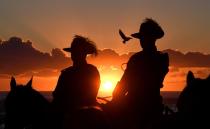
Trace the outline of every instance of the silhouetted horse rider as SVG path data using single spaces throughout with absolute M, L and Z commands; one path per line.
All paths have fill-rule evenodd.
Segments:
M 163 82 L 164 78 L 168 71 L 169 61 L 168 54 L 158 51 L 155 45 L 156 41 L 164 36 L 164 32 L 157 22 L 152 19 L 145 19 L 145 21 L 141 24 L 139 32 L 131 35 L 131 36 L 140 40 L 140 44 L 143 50 L 139 52 L 134 54 L 129 60 L 127 64 L 127 67 L 119 83 L 116 87 L 113 93 L 113 102 L 118 100 L 122 102 L 122 100 L 126 102 L 128 106 L 124 113 L 128 114 L 128 119 L 140 124 L 136 125 L 136 126 L 144 128 L 150 124 L 159 120 L 162 106 L 162 99 L 160 95 L 160 90 L 163 86 Z
M 87 54 L 93 54 L 97 55 L 97 51 L 96 47 L 92 41 L 91 41 L 87 38 L 80 36 L 76 35 L 73 40 L 70 48 L 65 48 L 62 50 L 69 52 L 71 52 L 71 58 L 73 62 L 73 66 L 71 66 L 63 70 L 62 71 L 60 76 L 59 77 L 57 85 L 53 93 L 53 101 L 52 103 L 56 112 L 61 118 L 57 118 L 60 119 L 64 118 L 66 114 L 70 115 L 80 108 L 87 106 L 92 106 L 96 105 L 96 98 L 100 84 L 100 76 L 98 71 L 96 67 L 92 65 L 87 63 L 86 58 Z

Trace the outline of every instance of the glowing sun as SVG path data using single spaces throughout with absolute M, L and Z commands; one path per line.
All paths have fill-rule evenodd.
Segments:
M 101 84 L 100 91 L 102 91 L 108 93 L 110 93 L 110 96 L 113 90 L 114 90 L 115 84 L 113 81 L 109 80 L 104 80 L 104 82 L 103 80 Z
M 103 97 L 112 96 L 112 93 L 117 83 L 119 78 L 117 78 L 118 76 L 107 74 L 101 74 L 101 81 L 100 88 L 98 94 L 99 97 Z
M 103 86 L 104 90 L 110 91 L 110 89 L 111 91 L 113 87 L 113 83 L 109 81 L 105 81 L 107 82 L 104 82 L 102 86 Z

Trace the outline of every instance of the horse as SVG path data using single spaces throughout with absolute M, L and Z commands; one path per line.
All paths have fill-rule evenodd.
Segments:
M 201 79 L 203 78 L 195 78 L 193 72 L 189 71 L 187 77 L 186 81 L 187 85 L 186 86 L 181 93 L 179 97 L 177 102 L 178 116 L 178 120 L 184 125 L 193 127 L 194 125 L 203 126 L 206 128 L 206 126 L 209 127 L 209 121 L 206 120 L 206 118 L 208 118 L 210 114 L 210 74 L 207 78 Z
M 194 72 L 189 71 L 186 78 L 186 85 L 182 91 L 181 92 L 177 100 L 176 107 L 177 107 L 177 111 L 172 113 L 171 115 L 167 115 L 162 122 L 162 129 L 177 129 L 181 128 L 181 129 L 198 127 L 199 128 L 209 128 L 209 122 L 207 118 L 209 117 L 210 113 L 210 92 L 210 74 L 207 78 L 201 79 L 203 78 L 196 78 L 193 73 Z
M 189 71 L 186 78 L 186 84 L 185 88 L 181 92 L 177 100 L 176 106 L 178 111 L 174 111 L 167 106 L 168 105 L 163 105 L 162 115 L 161 115 L 158 127 L 155 128 L 166 129 L 170 129 L 187 128 L 191 128 L 195 127 L 194 125 L 201 127 L 209 127 L 209 122 L 207 118 L 209 117 L 210 113 L 210 81 L 210 74 L 207 78 L 201 79 L 203 78 L 196 78 L 193 73 Z M 124 121 L 124 120 L 126 116 L 126 112 L 120 112 L 118 107 L 123 108 L 124 104 L 121 98 L 118 103 L 113 101 L 109 102 L 108 100 L 106 105 L 103 104 L 102 106 L 108 115 L 111 120 L 112 124 L 115 128 L 119 128 L 120 125 L 121 127 L 120 128 L 132 128 L 128 125 L 131 125 L 130 121 Z M 125 109 L 122 111 L 126 111 Z
M 32 87 L 32 77 L 25 86 L 21 84 L 17 86 L 16 81 L 14 77 L 11 78 L 10 87 L 10 91 L 7 96 L 5 102 L 6 116 L 5 129 L 45 129 L 44 125 L 46 125 L 47 115 L 47 111 L 49 107 L 49 102 L 37 91 Z
M 65 113 L 62 126 L 63 128 L 64 129 L 111 129 L 110 123 L 109 122 L 107 118 L 105 113 L 104 112 L 100 107 L 101 106 L 84 106 L 77 108 L 72 111 Z
M 92 106 L 82 106 L 70 112 L 66 112 L 64 116 L 60 117 L 56 112 L 53 107 L 52 103 L 48 102 L 41 94 L 32 87 L 32 79 L 25 85 L 17 85 L 14 77 L 12 77 L 10 84 L 10 91 L 7 96 L 5 101 L 6 115 L 5 129 L 44 129 L 48 128 L 55 129 L 90 129 L 88 128 L 95 129 L 110 129 L 109 125 L 105 115 L 102 109 L 98 105 Z M 61 124 L 60 122 L 61 119 Z
M 53 100 L 52 103 L 52 107 L 54 115 L 53 120 L 54 128 L 52 129 L 111 129 L 111 126 L 106 113 L 102 108 L 100 104 L 96 101 L 96 102 L 90 104 L 86 103 L 74 105 L 74 104 L 68 101 L 68 98 L 66 98 L 66 103 L 69 105 L 68 108 L 66 108 L 67 106 L 62 105 L 58 103 L 53 103 Z

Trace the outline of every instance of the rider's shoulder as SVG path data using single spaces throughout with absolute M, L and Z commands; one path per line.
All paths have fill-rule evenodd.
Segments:
M 143 52 L 141 51 L 139 52 L 138 52 L 134 54 L 130 57 L 131 61 L 133 59 L 141 58 L 143 56 Z
M 65 73 L 70 71 L 74 68 L 71 66 L 66 68 L 65 67 L 62 71 L 61 69 L 61 73 Z

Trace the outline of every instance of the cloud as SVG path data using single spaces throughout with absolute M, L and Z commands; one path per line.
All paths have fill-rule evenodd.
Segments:
M 181 52 L 169 49 L 162 51 L 165 52 L 169 54 L 170 64 L 171 66 L 178 67 L 210 67 L 210 54 L 206 55 L 202 53 L 198 52 L 189 52 L 185 54 Z
M 10 75 L 6 74 L 0 74 L 0 79 L 7 79 L 11 77 Z
M 73 64 L 72 62 L 59 48 L 55 48 L 49 53 L 42 52 L 33 47 L 32 42 L 28 41 L 24 41 L 20 38 L 16 37 L 12 37 L 7 41 L 0 41 L 0 79 L 1 85 L 0 90 L 10 89 L 8 86 L 11 76 L 15 76 L 21 78 L 27 78 L 33 76 L 37 76 L 37 86 L 42 85 L 42 83 L 46 83 L 50 87 L 52 87 L 47 89 L 54 89 L 52 88 L 56 85 L 57 79 L 49 79 L 49 77 L 58 77 L 61 70 Z M 166 86 L 165 90 L 182 90 L 185 84 L 187 72 L 190 70 L 194 73 L 196 77 L 200 77 L 205 78 L 209 75 L 210 71 L 210 56 L 199 52 L 189 52 L 185 54 L 181 52 L 170 49 L 162 51 L 169 54 L 170 62 L 170 68 L 169 72 L 164 80 L 164 85 Z M 127 54 L 120 55 L 115 51 L 111 49 L 103 49 L 98 52 L 98 56 L 88 56 L 87 58 L 88 62 L 98 67 L 98 69 L 101 74 L 101 79 L 109 77 L 119 80 L 124 72 L 123 70 L 126 68 L 126 64 L 131 56 L 135 53 L 131 52 Z M 41 89 L 46 91 L 46 88 Z
M 65 56 L 63 52 L 59 49 L 57 48 L 53 49 L 51 53 L 45 53 L 40 51 L 36 49 L 32 46 L 32 42 L 29 41 L 23 42 L 21 38 L 16 37 L 12 37 L 7 41 L 2 41 L 0 45 L 0 62 L 1 60 L 0 67 L 0 74 L 8 74 L 15 75 L 22 74 L 28 72 L 35 71 L 39 71 L 45 69 L 61 69 L 64 67 L 68 66 L 71 62 L 69 58 Z
M 169 57 L 170 66 L 173 67 L 172 70 L 173 71 L 177 71 L 178 69 L 178 67 L 210 67 L 210 54 L 206 55 L 200 52 L 189 52 L 185 54 L 181 52 L 170 49 L 166 49 L 168 50 L 163 50 L 164 53 L 168 53 Z M 120 55 L 113 50 L 109 49 L 103 49 L 105 50 L 100 50 L 99 53 L 98 57 L 94 58 L 89 58 L 89 60 L 98 65 L 110 65 L 108 66 L 114 65 L 115 67 L 119 67 L 124 64 L 122 63 L 127 63 L 130 57 L 134 54 L 133 52 L 126 54 Z
M 51 77 L 58 76 L 60 73 L 60 71 L 55 69 L 43 69 L 41 70 L 35 71 L 31 71 L 18 75 L 18 77 L 27 77 L 31 76 L 46 77 Z
M 128 61 L 130 57 L 133 53 L 126 54 L 120 55 L 118 53 L 111 49 L 102 49 L 104 50 L 99 50 L 98 55 L 97 57 L 92 57 L 92 56 L 88 58 L 88 61 L 96 65 L 97 66 L 105 66 L 110 67 L 121 68 L 122 65 L 128 62 Z
M 179 68 L 177 67 L 169 67 L 169 71 L 172 72 L 179 72 Z
M 0 71 L 1 77 L 5 77 L 5 75 L 16 75 L 27 76 L 31 75 L 44 76 L 54 76 L 58 75 L 60 70 L 65 68 L 72 64 L 70 58 L 65 56 L 65 54 L 58 48 L 52 49 L 51 53 L 45 53 L 40 51 L 33 47 L 32 42 L 28 41 L 24 42 L 21 38 L 16 37 L 12 37 L 7 41 L 0 41 Z M 202 53 L 198 52 L 189 52 L 185 54 L 181 52 L 169 49 L 163 51 L 169 53 L 170 63 L 171 68 L 169 72 L 178 72 L 179 68 L 190 67 L 210 67 L 210 55 L 206 55 Z M 99 50 L 97 58 L 93 56 L 88 56 L 88 62 L 95 65 L 99 68 L 104 68 L 112 70 L 120 70 L 126 67 L 126 63 L 127 63 L 129 59 L 134 53 L 131 53 L 120 55 L 112 49 L 105 49 L 103 50 Z M 109 70 L 104 70 L 107 71 Z

